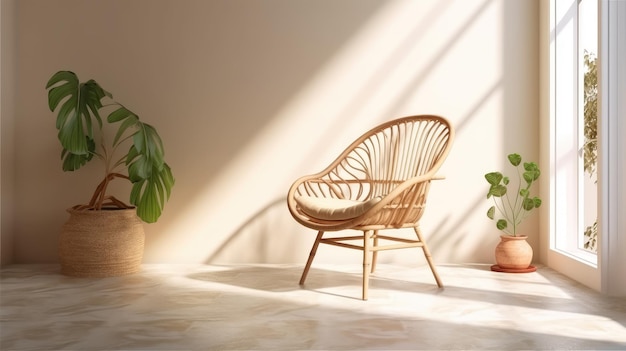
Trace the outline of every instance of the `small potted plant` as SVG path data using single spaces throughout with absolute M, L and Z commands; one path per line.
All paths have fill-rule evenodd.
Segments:
M 62 273 L 77 276 L 114 276 L 138 272 L 143 255 L 144 237 L 142 221 L 148 223 L 156 222 L 160 216 L 174 184 L 174 179 L 170 168 L 164 159 L 164 150 L 162 140 L 153 126 L 140 121 L 138 115 L 114 100 L 111 94 L 105 90 L 94 80 L 80 82 L 76 74 L 70 71 L 58 71 L 47 81 L 48 105 L 51 111 L 57 111 L 56 126 L 61 147 L 62 167 L 64 171 L 76 171 L 94 158 L 103 162 L 104 174 L 89 202 L 69 208 L 70 217 L 63 227 L 59 242 L 59 251 Z M 107 193 L 109 183 L 117 178 L 129 180 L 132 184 L 128 204 Z M 108 138 L 107 131 L 103 126 L 104 122 L 117 129 L 113 138 Z M 108 113 L 106 120 L 101 117 L 102 113 Z
M 491 270 L 517 272 L 534 271 L 534 267 L 530 265 L 533 254 L 532 247 L 526 242 L 527 236 L 518 234 L 518 229 L 523 220 L 528 217 L 533 209 L 540 207 L 542 202 L 539 197 L 531 195 L 531 187 L 537 180 L 541 173 L 538 166 L 535 162 L 525 162 L 522 169 L 522 158 L 518 153 L 508 154 L 508 161 L 516 169 L 517 177 L 513 183 L 509 177 L 499 172 L 491 172 L 484 175 L 490 186 L 487 195 L 487 199 L 493 198 L 494 204 L 487 211 L 488 218 L 496 222 L 496 228 L 504 233 L 501 237 L 501 241 L 496 247 L 495 255 L 497 264 L 493 266 Z

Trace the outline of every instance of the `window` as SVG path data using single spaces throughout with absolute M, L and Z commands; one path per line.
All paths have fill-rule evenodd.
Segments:
M 547 51 L 542 62 L 542 88 L 550 88 L 542 93 L 542 146 L 543 167 L 550 169 L 549 182 L 544 197 L 550 202 L 543 213 L 550 220 L 542 221 L 543 237 L 549 236 L 548 248 L 541 252 L 546 264 L 586 285 L 610 295 L 626 296 L 626 231 L 626 139 L 626 99 L 626 39 L 626 1 L 614 0 L 552 0 L 548 3 L 541 3 L 544 44 Z
M 555 205 L 554 220 L 555 224 L 552 241 L 552 248 L 594 267 L 597 263 L 594 241 L 597 232 L 596 225 L 598 202 L 596 181 L 597 133 L 597 103 L 597 78 L 594 77 L 597 52 L 597 14 L 598 4 L 597 0 L 554 0 L 554 13 L 555 33 L 553 41 L 555 58 L 554 72 L 553 131 L 551 147 L 553 151 L 551 165 L 555 191 L 552 203 Z

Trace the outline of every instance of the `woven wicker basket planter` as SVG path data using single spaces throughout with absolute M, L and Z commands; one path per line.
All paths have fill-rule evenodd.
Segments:
M 143 256 L 145 237 L 143 223 L 137 216 L 135 209 L 116 209 L 96 211 L 86 210 L 80 211 L 69 209 L 70 217 L 62 229 L 59 242 L 59 252 L 62 274 L 71 276 L 88 277 L 107 277 L 125 275 L 135 273 L 140 270 Z

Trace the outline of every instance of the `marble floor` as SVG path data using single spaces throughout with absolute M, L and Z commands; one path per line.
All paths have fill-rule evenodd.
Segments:
M 252 265 L 230 266 L 192 265 L 144 265 L 141 273 L 129 276 L 99 279 L 60 276 L 57 265 L 15 265 L 2 268 L 0 278 L 0 350 L 355 350 L 513 350 L 626 349 L 626 300 L 604 297 L 568 279 L 549 268 L 541 267 L 535 273 L 513 274 L 491 272 L 488 265 L 438 265 L 439 273 L 446 287 L 438 290 L 428 268 L 381 265 L 372 277 L 368 302 L 360 300 L 360 268 L 356 266 L 314 264 L 305 287 L 298 287 L 301 265 Z

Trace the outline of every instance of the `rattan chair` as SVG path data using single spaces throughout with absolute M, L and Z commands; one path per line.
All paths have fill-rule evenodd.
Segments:
M 417 115 L 391 120 L 372 129 L 353 142 L 339 157 L 322 172 L 297 179 L 290 188 L 288 194 L 288 209 L 297 222 L 318 232 L 299 283 L 303 286 L 320 243 L 363 251 L 363 269 L 362 300 L 368 300 L 369 275 L 375 271 L 378 251 L 421 247 L 438 286 L 443 287 L 420 228 L 419 223 L 424 211 L 431 181 L 444 178 L 435 174 L 449 154 L 454 136 L 454 130 L 448 121 L 442 117 L 430 115 Z M 362 231 L 363 235 L 347 236 L 328 235 L 329 233 L 348 229 Z M 413 228 L 417 238 L 401 235 L 387 229 Z

